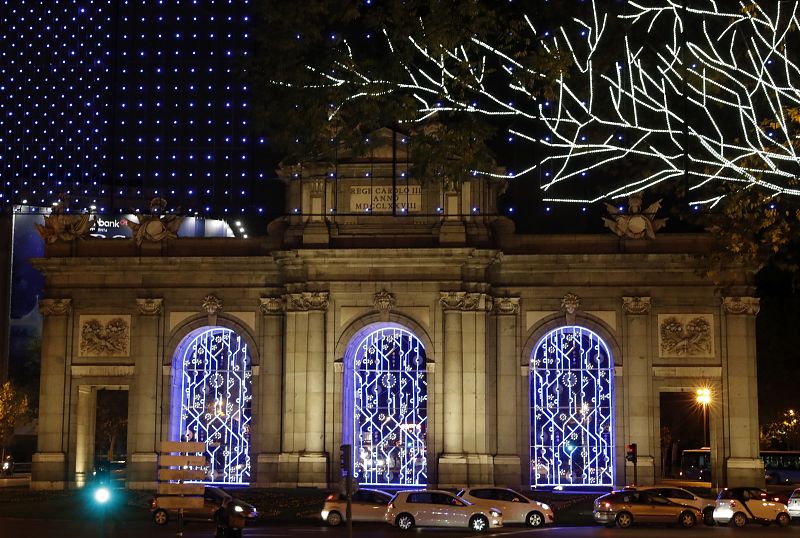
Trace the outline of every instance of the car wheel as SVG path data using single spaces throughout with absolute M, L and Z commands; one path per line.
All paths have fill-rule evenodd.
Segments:
M 622 512 L 617 515 L 616 520 L 616 525 L 621 528 L 629 528 L 633 523 L 633 517 L 630 513 L 626 512 Z
M 409 514 L 400 514 L 396 519 L 396 526 L 403 530 L 410 530 L 414 527 L 415 523 L 413 516 Z
M 733 516 L 730 521 L 732 525 L 739 528 L 743 527 L 748 523 L 747 518 L 745 514 L 741 512 L 736 512 Z
M 776 519 L 777 522 L 780 527 L 786 527 L 790 525 L 791 523 L 791 519 L 790 517 L 787 513 L 783 512 L 779 513 Z
M 534 511 L 529 513 L 526 517 L 526 524 L 531 527 L 538 527 L 544 525 L 544 516 L 538 512 Z
M 343 519 L 340 513 L 335 511 L 333 511 L 328 514 L 326 521 L 331 526 L 337 526 L 342 523 Z
M 713 513 L 714 509 L 713 507 L 707 507 L 703 512 L 703 521 L 705 525 L 710 526 L 714 526 L 716 523 L 713 517 Z
M 470 520 L 469 525 L 470 529 L 476 532 L 483 532 L 489 528 L 489 523 L 487 518 L 480 515 L 476 515 Z
M 696 525 L 696 517 L 691 511 L 685 511 L 679 515 L 679 522 L 682 528 L 690 528 Z
M 153 521 L 158 525 L 165 525 L 168 521 L 169 517 L 167 512 L 163 509 L 157 509 L 153 514 Z

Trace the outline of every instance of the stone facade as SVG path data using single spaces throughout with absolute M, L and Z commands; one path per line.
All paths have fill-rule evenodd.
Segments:
M 652 239 L 620 238 L 614 235 L 554 236 L 515 234 L 509 221 L 484 213 L 469 214 L 457 208 L 477 203 L 463 190 L 453 194 L 453 212 L 422 212 L 411 220 L 401 215 L 340 215 L 325 210 L 336 185 L 327 185 L 320 172 L 313 177 L 287 175 L 290 207 L 299 207 L 296 215 L 270 226 L 270 236 L 254 239 L 167 239 L 156 245 L 131 241 L 89 240 L 64 248 L 55 242 L 35 264 L 46 276 L 38 452 L 34 458 L 32 485 L 39 488 L 60 488 L 83 484 L 88 470 L 97 389 L 117 387 L 129 390 L 128 485 L 136 489 L 154 486 L 158 442 L 170 438 L 172 364 L 183 340 L 202 326 L 230 328 L 247 343 L 252 362 L 251 483 L 264 486 L 328 486 L 339 481 L 339 446 L 343 442 L 345 357 L 355 337 L 376 323 L 391 323 L 412 332 L 425 348 L 427 380 L 427 484 L 443 487 L 484 484 L 527 485 L 531 483 L 531 358 L 537 343 L 552 330 L 571 324 L 590 329 L 606 343 L 613 358 L 613 458 L 617 485 L 631 480 L 631 464 L 625 462 L 625 444 L 638 443 L 638 483 L 647 484 L 661 476 L 660 392 L 694 391 L 700 383 L 710 386 L 717 398 L 708 410 L 712 459 L 717 485 L 762 484 L 764 475 L 758 449 L 755 343 L 755 320 L 758 304 L 749 272 L 741 270 L 738 282 L 721 289 L 697 275 L 695 256 L 711 248 L 708 235 L 661 234 Z M 129 346 L 125 354 L 81 354 L 81 319 L 128 320 Z M 444 190 L 420 194 L 419 205 L 449 195 Z M 682 332 L 703 338 L 701 347 L 682 345 Z M 469 191 L 484 196 L 495 188 L 475 183 Z
M 429 362 L 428 454 L 436 454 L 429 482 L 441 485 L 501 483 L 518 484 L 528 480 L 530 405 L 528 366 L 534 345 L 548 330 L 568 322 L 561 302 L 568 292 L 581 297 L 581 307 L 573 312 L 574 323 L 594 329 L 613 350 L 616 380 L 616 431 L 618 462 L 623 462 L 625 442 L 638 442 L 640 482 L 647 483 L 660 474 L 658 407 L 660 391 L 692 391 L 701 380 L 710 384 L 722 400 L 710 408 L 711 437 L 717 468 L 730 484 L 762 481 L 758 445 L 755 354 L 755 301 L 747 284 L 728 296 L 695 275 L 692 258 L 678 253 L 533 253 L 541 248 L 552 251 L 565 246 L 562 237 L 541 237 L 525 246 L 530 253 L 475 248 L 405 249 L 316 249 L 276 250 L 262 256 L 124 257 L 50 257 L 36 262 L 47 278 L 47 299 L 42 300 L 44 331 L 38 446 L 33 481 L 40 487 L 80 483 L 85 472 L 94 390 L 125 385 L 130 392 L 128 442 L 130 486 L 147 487 L 153 481 L 156 447 L 168 430 L 170 366 L 176 347 L 186 334 L 210 320 L 200 306 L 205 295 L 215 294 L 226 306 L 215 313 L 215 325 L 233 328 L 253 344 L 254 386 L 252 455 L 256 483 L 267 485 L 323 485 L 336 480 L 335 454 L 341 441 L 342 371 L 339 365 L 353 333 L 369 324 L 386 318 L 410 329 L 424 342 Z M 702 314 L 712 321 L 713 357 L 661 356 L 657 334 L 661 315 Z M 130 317 L 130 355 L 82 357 L 79 319 L 94 315 Z M 375 296 L 382 289 L 392 294 L 394 305 L 384 310 L 376 309 Z M 199 254 L 205 247 L 202 240 L 188 240 Z M 293 281 L 293 274 L 307 275 L 303 282 Z M 660 247 L 679 238 L 665 238 Z

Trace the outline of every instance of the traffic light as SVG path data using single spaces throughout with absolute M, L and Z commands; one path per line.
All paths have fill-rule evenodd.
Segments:
M 351 471 L 352 459 L 352 445 L 348 444 L 341 444 L 340 447 L 340 464 L 343 475 L 349 475 Z
M 637 443 L 632 443 L 627 445 L 626 446 L 626 460 L 630 461 L 635 463 L 637 459 Z

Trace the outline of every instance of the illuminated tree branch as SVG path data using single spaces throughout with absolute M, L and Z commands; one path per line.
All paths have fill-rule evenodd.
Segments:
M 709 0 L 700 7 L 684 7 L 685 2 L 661 1 L 656 8 L 632 1 L 622 20 L 628 22 L 623 60 L 617 62 L 614 74 L 593 69 L 593 57 L 598 47 L 591 43 L 582 59 L 577 53 L 575 62 L 584 67 L 580 80 L 560 81 L 559 99 L 553 113 L 540 109 L 552 136 L 540 140 L 552 150 L 542 165 L 553 169 L 552 178 L 543 188 L 556 189 L 592 169 L 618 164 L 632 158 L 648 164 L 646 171 L 603 189 L 599 197 L 622 197 L 662 182 L 682 183 L 690 192 L 690 203 L 715 205 L 724 197 L 726 185 L 756 186 L 768 194 L 798 195 L 797 116 L 790 117 L 800 103 L 800 76 L 789 39 L 798 25 L 798 3 L 776 2 L 770 13 L 756 4 L 742 5 L 735 11 Z M 584 24 L 600 40 L 605 29 L 595 19 Z M 653 33 L 662 32 L 671 27 L 671 39 L 655 40 Z M 552 199 L 573 200 L 569 195 Z

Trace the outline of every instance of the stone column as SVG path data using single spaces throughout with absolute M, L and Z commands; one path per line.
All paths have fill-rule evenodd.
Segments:
M 277 483 L 281 448 L 281 434 L 283 350 L 283 325 L 284 303 L 281 297 L 269 297 L 260 299 L 260 311 L 263 315 L 261 338 L 261 347 L 262 351 L 259 377 L 256 380 L 257 393 L 255 395 L 253 444 L 252 449 L 257 455 L 256 482 L 260 486 L 267 486 Z
M 650 325 L 651 297 L 623 297 L 622 302 L 624 328 L 623 333 L 624 372 L 625 381 L 624 386 L 625 407 L 627 411 L 627 437 L 616 439 L 617 446 L 632 443 L 637 443 L 637 479 L 639 484 L 650 485 L 655 481 L 655 464 L 653 439 L 652 435 L 654 428 L 652 397 L 653 397 Z M 627 466 L 627 483 L 633 483 L 633 463 L 622 459 L 623 464 Z
M 285 395 L 287 402 L 284 412 L 284 419 L 292 421 L 284 433 L 286 455 L 281 459 L 287 461 L 289 470 L 293 467 L 292 462 L 297 461 L 296 473 L 281 477 L 281 482 L 292 482 L 297 485 L 322 487 L 327 485 L 327 456 L 324 452 L 325 328 L 325 316 L 328 306 L 328 292 L 303 292 L 286 295 L 287 323 L 287 345 L 285 382 Z
M 444 434 L 443 445 L 444 451 L 439 460 L 439 486 L 466 484 L 466 459 L 464 452 L 462 432 L 463 428 L 463 393 L 462 310 L 466 296 L 466 292 L 442 292 L 439 300 L 444 312 L 443 392 L 443 428 Z
M 82 487 L 91 480 L 94 461 L 94 449 L 96 414 L 97 396 L 97 388 L 90 385 L 79 385 L 77 389 L 76 441 L 75 450 L 75 486 Z
M 157 409 L 157 399 L 159 395 L 162 378 L 160 355 L 163 318 L 163 298 L 137 298 L 136 303 L 136 333 L 133 337 L 136 352 L 135 361 L 136 374 L 133 379 L 130 396 L 128 426 L 128 448 L 130 456 L 127 465 L 127 486 L 134 489 L 154 489 L 156 482 L 156 461 L 159 442 L 157 423 L 160 418 Z
M 727 448 L 724 453 L 725 476 L 719 485 L 730 487 L 749 485 L 764 486 L 764 468 L 759 453 L 758 405 L 757 390 L 755 317 L 759 310 L 759 299 L 752 297 L 723 297 L 722 304 L 723 319 L 722 374 L 722 406 L 727 436 Z M 710 425 L 715 424 L 716 412 L 711 406 Z
M 527 410 L 518 407 L 520 380 L 517 347 L 517 325 L 519 320 L 520 306 L 518 297 L 506 297 L 493 299 L 493 310 L 496 326 L 496 407 L 497 411 L 496 452 L 494 459 L 494 472 L 495 482 L 499 484 L 514 484 L 520 481 L 520 462 L 518 430 L 521 415 L 527 417 Z
M 44 318 L 42 336 L 41 363 L 37 451 L 33 456 L 31 483 L 31 489 L 64 489 L 66 480 L 66 467 L 65 450 L 68 440 L 69 402 L 67 401 L 71 382 L 69 367 L 71 360 L 71 299 L 40 299 L 39 304 L 40 311 Z

